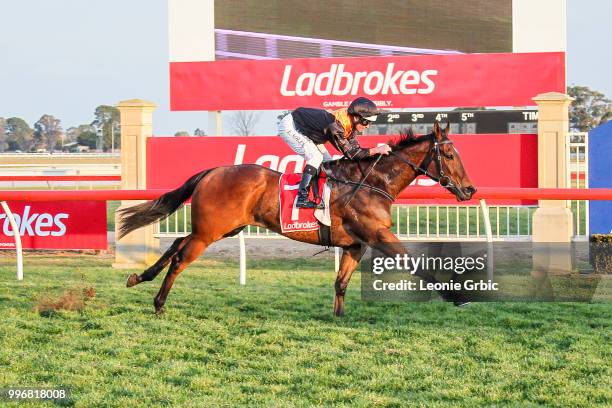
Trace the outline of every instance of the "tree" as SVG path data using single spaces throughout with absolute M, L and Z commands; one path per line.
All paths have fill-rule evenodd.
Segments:
M 32 148 L 34 143 L 33 138 L 33 134 L 34 132 L 27 123 L 22 118 L 12 117 L 6 120 L 5 125 L 5 131 L 8 137 L 9 150 L 20 150 L 28 153 Z
M 60 125 L 60 120 L 51 115 L 45 114 L 34 124 L 34 149 L 46 149 L 51 152 L 56 148 L 57 141 L 63 131 Z
M 0 118 L 0 153 L 4 153 L 8 148 L 8 141 L 7 139 L 8 137 L 6 133 L 5 126 L 5 119 L 1 117 Z
M 606 122 L 612 118 L 612 101 L 606 98 L 604 94 L 584 86 L 570 86 L 567 90 L 568 95 L 575 99 L 570 105 L 569 114 L 570 128 L 579 131 L 585 132 Z
M 179 137 L 190 136 L 189 133 L 190 132 L 184 131 L 179 131 L 174 134 L 175 137 Z
M 120 148 L 120 114 L 118 109 L 112 106 L 106 105 L 101 105 L 96 108 L 94 113 L 95 119 L 91 124 L 95 129 L 99 136 L 98 142 L 95 148 L 99 150 L 106 150 L 104 151 Z
M 64 142 L 65 144 L 69 143 L 76 142 L 78 137 L 80 133 L 80 127 L 73 127 L 75 126 L 68 128 L 65 133 L 65 137 Z
M 92 150 L 96 148 L 97 136 L 96 130 L 92 125 L 88 124 L 84 124 L 77 127 L 70 127 L 66 132 L 66 137 L 65 142 L 68 143 L 76 142 L 81 145 L 87 146 Z
M 97 149 L 98 135 L 94 127 L 90 125 L 82 125 L 78 127 L 80 131 L 76 139 L 79 145 L 88 146 L 92 150 Z
M 194 132 L 194 136 L 206 136 L 206 134 L 204 130 L 200 128 L 196 128 Z
M 254 130 L 255 124 L 260 120 L 260 114 L 252 111 L 234 111 L 230 116 L 230 125 L 234 133 L 240 136 L 249 136 L 254 134 Z

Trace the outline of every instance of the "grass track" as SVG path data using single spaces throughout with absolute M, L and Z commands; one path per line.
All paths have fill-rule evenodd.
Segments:
M 250 261 L 247 288 L 237 286 L 237 263 L 207 260 L 194 264 L 178 278 L 162 318 L 152 314 L 152 299 L 161 284 L 161 275 L 156 281 L 129 289 L 124 287 L 126 272 L 111 269 L 111 259 L 82 255 L 62 257 L 28 256 L 24 283 L 15 282 L 12 257 L 0 257 L 0 388 L 11 386 L 65 386 L 73 392 L 68 406 L 314 406 L 510 406 L 608 406 L 612 404 L 611 304 L 508 303 L 476 304 L 459 310 L 445 303 L 367 303 L 360 300 L 358 274 L 349 287 L 346 318 L 336 320 L 331 314 L 334 275 L 330 273 L 328 260 Z M 60 294 L 66 287 L 94 285 L 98 296 L 81 312 L 62 311 L 45 318 L 33 311 L 34 297 L 47 293 Z

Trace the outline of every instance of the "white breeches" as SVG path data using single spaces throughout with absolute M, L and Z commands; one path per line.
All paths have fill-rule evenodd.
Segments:
M 299 155 L 305 159 L 307 165 L 310 165 L 318 169 L 323 161 L 331 161 L 333 159 L 323 144 L 317 145 L 310 139 L 296 130 L 293 119 L 291 114 L 287 114 L 278 122 L 278 132 L 280 137 Z

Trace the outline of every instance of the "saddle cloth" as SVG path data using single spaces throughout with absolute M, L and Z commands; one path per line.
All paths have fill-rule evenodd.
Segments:
M 299 185 L 301 178 L 301 174 L 297 173 L 282 174 L 279 180 L 279 189 L 280 221 L 282 233 L 300 231 L 311 231 L 319 229 L 319 222 L 327 226 L 331 226 L 331 221 L 329 209 L 329 201 L 331 190 L 327 183 L 325 174 L 321 173 L 317 181 L 319 187 L 317 191 L 322 192 L 321 197 L 315 199 L 314 194 L 314 185 L 310 190 L 310 199 L 318 203 L 323 200 L 325 210 L 304 209 L 295 207 Z

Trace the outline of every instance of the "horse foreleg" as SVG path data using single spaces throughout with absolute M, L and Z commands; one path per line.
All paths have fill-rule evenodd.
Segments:
M 184 245 L 172 259 L 171 264 L 158 293 L 154 299 L 154 304 L 157 315 L 162 312 L 168 295 L 177 276 L 207 248 L 208 244 L 202 240 L 191 235 L 185 241 Z
M 132 287 L 144 281 L 151 281 L 169 264 L 172 258 L 181 248 L 181 243 L 186 240 L 187 237 L 181 237 L 176 239 L 166 252 L 159 258 L 157 262 L 146 270 L 141 275 L 133 274 L 129 275 L 126 285 L 128 287 Z
M 370 235 L 374 237 L 373 241 L 369 242 L 370 246 L 380 251 L 385 255 L 389 257 L 392 257 L 398 254 L 402 255 L 407 254 L 406 250 L 399 239 L 389 230 L 385 228 L 382 228 Z
M 335 283 L 335 290 L 336 292 L 334 306 L 334 316 L 342 316 L 344 313 L 344 300 L 346 289 L 354 271 L 361 259 L 367 247 L 364 245 L 358 245 L 347 248 L 344 248 L 340 263 L 340 265 Z

